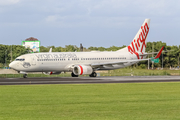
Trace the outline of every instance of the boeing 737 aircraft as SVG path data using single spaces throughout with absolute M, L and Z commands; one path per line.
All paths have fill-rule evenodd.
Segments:
M 23 77 L 26 78 L 28 72 L 42 72 L 49 75 L 55 74 L 59 74 L 62 72 L 72 72 L 71 75 L 73 77 L 77 77 L 80 75 L 88 75 L 91 77 L 95 77 L 97 76 L 96 71 L 101 70 L 110 70 L 122 68 L 126 67 L 139 62 L 140 61 L 148 60 L 149 59 L 145 59 L 148 54 L 153 54 L 151 53 L 147 53 L 145 52 L 148 33 L 149 33 L 150 19 L 145 19 L 144 23 L 143 23 L 135 37 L 129 46 L 114 52 L 106 52 L 108 51 L 102 52 L 97 51 L 85 52 L 51 52 L 52 50 L 48 52 L 36 53 L 26 54 L 18 57 L 12 62 L 11 62 L 9 66 L 13 69 L 17 71 L 22 74 L 24 74 Z M 163 46 L 155 58 L 159 58 L 164 47 Z

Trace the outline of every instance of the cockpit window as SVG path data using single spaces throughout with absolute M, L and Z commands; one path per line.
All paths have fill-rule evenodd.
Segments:
M 25 59 L 15 59 L 15 61 L 25 61 Z

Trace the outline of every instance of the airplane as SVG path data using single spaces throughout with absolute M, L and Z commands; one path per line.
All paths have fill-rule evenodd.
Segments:
M 96 77 L 97 75 L 96 71 L 101 70 L 112 70 L 126 67 L 132 65 L 141 61 L 152 59 L 153 58 L 145 58 L 150 54 L 154 54 L 152 53 L 147 53 L 145 52 L 147 40 L 147 38 L 149 31 L 150 23 L 150 19 L 145 19 L 145 20 L 136 35 L 132 41 L 129 46 L 113 52 L 113 51 L 110 52 L 106 51 L 102 52 L 98 51 L 84 52 L 52 52 L 51 48 L 49 52 L 34 53 L 22 55 L 18 57 L 12 62 L 11 62 L 9 66 L 13 69 L 17 71 L 21 74 L 25 74 L 22 76 L 27 79 L 27 73 L 30 72 L 41 72 L 47 75 L 58 74 L 62 72 L 71 72 L 71 76 L 73 77 L 77 77 L 80 75 L 88 75 L 91 77 Z M 158 53 L 154 59 L 159 58 L 164 47 L 165 46 L 163 46 Z

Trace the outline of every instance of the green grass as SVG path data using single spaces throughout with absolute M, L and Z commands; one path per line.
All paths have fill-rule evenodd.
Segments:
M 69 73 L 56 75 L 52 75 L 38 74 L 30 74 L 32 73 L 28 74 L 28 78 L 41 77 L 71 77 L 71 74 Z M 0 74 L 0 78 L 22 78 L 23 76 L 23 74 Z
M 142 69 L 138 69 L 122 68 L 124 69 L 111 70 L 102 72 L 97 75 L 101 74 L 99 75 L 102 76 L 132 76 L 130 75 L 137 76 L 156 76 L 173 75 L 180 75 L 180 70 L 152 70 Z M 31 77 L 71 77 L 71 73 L 64 73 L 57 75 L 52 75 L 36 74 L 30 74 L 32 73 L 28 74 L 29 79 Z M 21 74 L 0 74 L 0 78 L 21 78 L 24 76 Z M 87 77 L 90 75 L 83 75 L 78 77 L 82 77 L 87 76 Z
M 73 119 L 80 120 L 90 120 L 94 119 L 103 120 L 115 120 L 119 119 L 124 120 L 174 120 L 180 120 L 180 82 L 174 83 L 146 83 L 124 84 L 90 84 L 68 85 L 30 85 L 8 86 L 0 86 L 0 120 L 8 119 L 11 120 L 18 120 L 22 119 L 29 120 L 37 120 L 42 119 L 49 120 L 53 119 L 62 120 L 69 120 Z
M 132 68 L 134 69 L 126 68 L 122 68 L 124 69 L 111 70 L 107 72 L 109 73 L 102 73 L 101 77 L 102 76 L 132 76 L 130 75 L 137 76 L 157 76 L 162 75 L 160 76 L 167 75 L 180 75 L 180 70 L 154 70 L 148 69 L 150 70 L 146 69 L 138 69 Z
M 130 75 L 137 76 L 156 76 L 173 75 L 180 75 L 180 70 L 153 70 L 149 69 L 151 70 L 145 69 L 127 68 L 123 68 L 121 69 L 105 71 L 101 71 L 98 75 L 103 76 L 132 76 Z M 28 74 L 28 77 L 71 77 L 71 73 L 69 72 L 65 73 L 62 73 L 58 75 L 52 75 L 36 74 Z M 0 74 L 0 78 L 21 78 L 24 76 L 21 74 Z M 84 76 L 88 77 L 90 75 L 82 75 L 78 77 L 86 77 Z

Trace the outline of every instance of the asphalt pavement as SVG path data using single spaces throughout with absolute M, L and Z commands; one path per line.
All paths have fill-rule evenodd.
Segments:
M 23 85 L 40 84 L 90 84 L 107 83 L 133 83 L 150 82 L 180 82 L 180 76 L 120 76 L 116 77 L 98 77 L 94 78 L 88 77 L 58 77 L 50 78 L 52 77 L 40 78 L 0 78 L 0 85 Z

